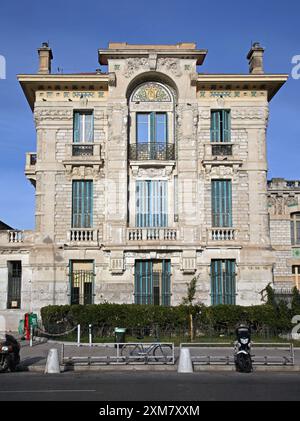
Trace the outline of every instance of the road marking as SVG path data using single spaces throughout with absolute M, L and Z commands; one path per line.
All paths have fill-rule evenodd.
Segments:
M 63 390 L 56 389 L 54 390 L 10 390 L 12 391 L 5 390 L 7 391 L 0 390 L 0 393 L 49 393 L 64 392 L 71 393 L 78 392 L 76 393 L 89 392 L 96 392 L 96 390 L 67 390 L 63 389 Z

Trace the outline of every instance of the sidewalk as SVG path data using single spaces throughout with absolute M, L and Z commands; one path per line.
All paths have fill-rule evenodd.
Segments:
M 32 348 L 27 341 L 21 341 L 21 366 L 23 371 L 43 371 L 45 366 L 48 353 L 50 348 L 58 348 L 59 358 L 61 358 L 62 343 L 49 341 L 44 343 L 35 342 Z M 175 365 L 157 364 L 132 364 L 128 365 L 124 364 L 107 364 L 103 363 L 95 365 L 77 365 L 73 367 L 69 367 L 69 369 L 81 371 L 94 370 L 118 370 L 153 370 L 151 371 L 171 370 L 176 371 L 180 349 L 175 346 Z M 64 353 L 65 357 L 97 357 L 109 355 L 110 356 L 116 355 L 116 349 L 112 346 L 108 347 L 104 346 L 93 346 L 83 345 L 78 348 L 76 344 L 70 345 L 69 344 L 64 346 Z M 215 347 L 211 348 L 205 347 L 198 348 L 190 347 L 191 358 L 201 355 L 203 361 L 203 357 L 209 355 L 217 357 L 217 356 L 228 357 L 232 362 L 233 354 L 233 347 Z M 295 366 L 264 366 L 266 365 L 255 366 L 256 371 L 300 371 L 300 348 L 295 348 Z M 268 354 L 268 357 L 277 358 L 284 355 L 289 356 L 287 351 L 271 349 L 262 349 L 254 348 L 253 353 L 258 359 Z M 235 371 L 234 365 L 204 365 L 194 364 L 195 371 Z

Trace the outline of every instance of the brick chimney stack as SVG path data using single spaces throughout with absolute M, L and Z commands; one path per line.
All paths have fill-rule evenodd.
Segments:
M 249 61 L 249 73 L 252 74 L 264 74 L 263 61 L 263 57 L 265 49 L 261 47 L 259 42 L 254 42 L 247 56 L 247 58 Z
M 38 73 L 41 74 L 50 74 L 51 72 L 51 61 L 53 57 L 52 51 L 47 42 L 43 42 L 41 47 L 38 49 L 39 59 L 39 68 Z

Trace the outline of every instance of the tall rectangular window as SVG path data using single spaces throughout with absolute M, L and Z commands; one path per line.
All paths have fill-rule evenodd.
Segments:
M 170 289 L 171 288 L 170 283 L 171 264 L 170 260 L 137 260 L 135 263 L 135 304 L 148 304 L 168 306 L 170 305 L 170 298 L 171 294 Z
M 77 181 L 73 181 L 72 192 L 72 228 L 92 228 L 93 224 L 93 181 L 84 181 L 81 180 Z
M 8 284 L 7 307 L 9 309 L 21 309 L 21 289 L 22 269 L 22 265 L 21 261 L 7 261 L 8 271 Z
M 136 124 L 137 132 L 136 140 L 138 144 L 145 143 L 167 143 L 167 113 L 162 113 L 153 112 L 149 113 L 136 113 Z
M 236 300 L 236 285 L 235 264 L 235 260 L 227 259 L 223 260 L 219 259 L 211 260 L 211 301 L 212 305 L 225 304 L 235 304 Z
M 168 223 L 167 198 L 167 181 L 153 181 L 146 180 L 144 181 L 136 181 L 136 227 L 166 227 Z
M 211 185 L 212 211 L 212 227 L 232 227 L 232 187 L 231 180 L 212 180 Z
M 300 245 L 300 212 L 291 214 L 291 244 L 294 245 Z
M 80 143 L 93 142 L 94 138 L 94 128 L 93 115 L 93 111 L 74 111 L 73 134 L 73 143 Z
M 211 142 L 230 142 L 231 140 L 230 117 L 230 111 L 228 110 L 212 110 L 211 113 Z

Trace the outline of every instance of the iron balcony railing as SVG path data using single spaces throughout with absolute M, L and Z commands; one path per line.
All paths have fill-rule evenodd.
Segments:
M 212 155 L 215 156 L 230 156 L 233 154 L 232 151 L 232 145 L 230 144 L 219 144 L 217 145 L 212 145 Z
M 170 143 L 149 142 L 145 143 L 129 144 L 129 159 L 138 161 L 149 160 L 158 160 L 162 161 L 175 160 L 175 145 Z
M 73 143 L 72 150 L 72 156 L 93 156 L 94 152 L 93 148 L 93 144 L 86 144 L 74 145 Z

